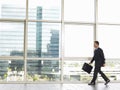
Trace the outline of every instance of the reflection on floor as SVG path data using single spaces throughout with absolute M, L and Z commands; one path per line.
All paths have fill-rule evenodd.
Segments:
M 89 86 L 86 84 L 0 84 L 0 90 L 120 90 L 120 83 L 110 83 L 110 84 L 106 86 L 102 83 L 101 83 L 99 84 L 98 84 L 94 86 Z

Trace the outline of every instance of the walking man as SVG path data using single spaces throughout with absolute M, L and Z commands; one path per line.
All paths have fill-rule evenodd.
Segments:
M 94 70 L 93 79 L 91 81 L 88 85 L 95 85 L 95 84 L 97 77 L 98 73 L 101 74 L 102 77 L 105 81 L 105 85 L 107 85 L 110 81 L 106 75 L 101 71 L 101 67 L 104 67 L 105 65 L 105 59 L 103 51 L 99 46 L 99 42 L 98 41 L 94 41 L 94 46 L 95 50 L 94 51 L 94 55 L 92 59 L 89 64 L 93 63 L 94 60 L 95 62 L 95 66 Z

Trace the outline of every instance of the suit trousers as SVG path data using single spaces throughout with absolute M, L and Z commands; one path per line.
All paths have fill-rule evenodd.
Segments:
M 94 74 L 93 73 L 93 78 L 91 82 L 95 82 L 97 78 L 98 73 L 101 74 L 102 78 L 106 81 L 109 80 L 107 76 L 101 71 L 101 66 L 97 65 L 99 66 L 95 65 Z

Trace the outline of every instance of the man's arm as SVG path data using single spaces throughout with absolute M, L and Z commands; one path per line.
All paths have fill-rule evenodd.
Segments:
M 93 57 L 89 64 L 93 63 L 94 59 L 94 55 Z
M 105 59 L 103 50 L 101 48 L 100 52 L 100 56 L 101 54 L 103 64 L 105 64 Z

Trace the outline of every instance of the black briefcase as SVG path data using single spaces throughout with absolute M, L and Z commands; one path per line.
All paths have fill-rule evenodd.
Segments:
M 89 64 L 88 63 L 84 63 L 82 69 L 83 70 L 89 74 L 91 73 L 93 67 Z

